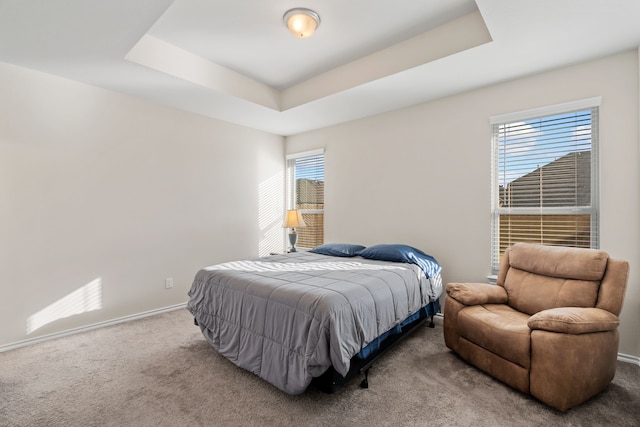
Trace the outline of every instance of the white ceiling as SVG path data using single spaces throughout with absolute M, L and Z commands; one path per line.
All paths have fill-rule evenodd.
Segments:
M 136 96 L 153 102 L 277 134 L 290 135 L 364 117 L 638 47 L 640 43 L 640 0 L 384 0 L 107 0 L 0 0 L 0 61 L 10 63 Z M 321 24 L 311 39 L 295 39 L 284 26 L 281 16 L 292 7 L 309 7 L 321 15 Z

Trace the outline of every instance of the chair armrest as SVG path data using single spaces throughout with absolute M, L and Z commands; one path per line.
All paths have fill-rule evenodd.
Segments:
M 560 307 L 541 311 L 530 317 L 528 321 L 528 327 L 533 330 L 535 329 L 561 333 L 574 334 L 579 334 L 608 331 L 616 329 L 619 324 L 619 318 L 611 312 L 597 308 L 565 307 Z
M 508 297 L 505 289 L 501 286 L 482 283 L 448 283 L 446 287 L 446 291 L 448 295 L 463 304 L 468 306 L 472 305 L 491 304 L 506 304 L 508 300 Z

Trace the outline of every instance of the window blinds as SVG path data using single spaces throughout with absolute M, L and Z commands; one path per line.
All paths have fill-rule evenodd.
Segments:
M 559 113 L 530 119 L 493 124 L 494 174 L 492 208 L 492 271 L 496 272 L 505 249 L 517 242 L 527 242 L 580 247 L 598 247 L 596 185 L 598 108 L 594 107 L 566 113 Z

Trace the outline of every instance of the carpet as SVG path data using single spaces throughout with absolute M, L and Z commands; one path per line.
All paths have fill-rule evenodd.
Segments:
M 638 426 L 640 418 L 640 366 L 619 362 L 614 381 L 603 393 L 563 414 L 506 386 L 465 363 L 445 347 L 442 334 L 442 319 L 436 318 L 436 329 L 423 326 L 380 359 L 370 370 L 368 390 L 359 387 L 360 378 L 356 378 L 334 394 L 325 394 L 313 388 L 298 396 L 287 395 L 254 375 L 237 367 L 216 353 L 204 339 L 187 311 L 182 309 L 0 353 L 0 426 L 9 426 L 351 426 L 356 424 L 379 426 L 539 426 L 558 425 L 581 426 Z

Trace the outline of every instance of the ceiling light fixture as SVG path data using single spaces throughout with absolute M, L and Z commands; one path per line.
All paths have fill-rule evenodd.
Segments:
M 285 12 L 283 19 L 290 32 L 297 38 L 307 38 L 311 36 L 320 24 L 320 18 L 318 14 L 310 9 L 302 8 L 295 8 Z

